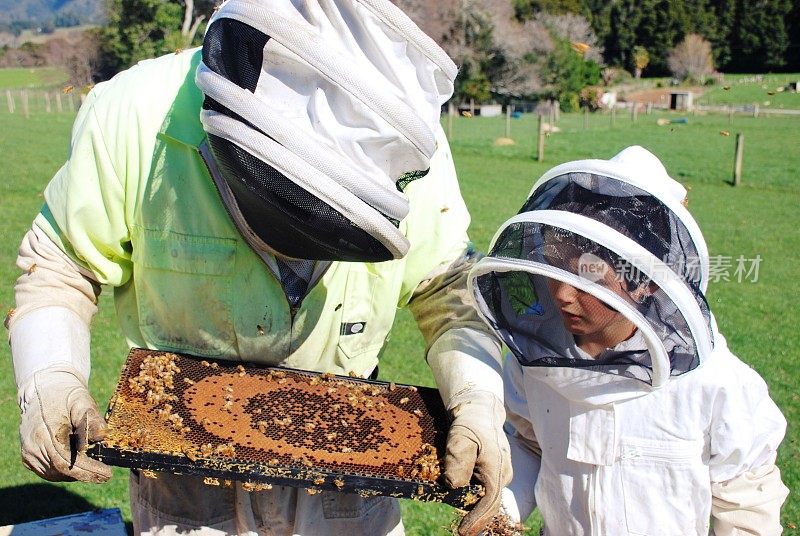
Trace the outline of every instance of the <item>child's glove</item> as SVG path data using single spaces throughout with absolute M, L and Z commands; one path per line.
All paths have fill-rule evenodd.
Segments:
M 22 458 L 25 465 L 36 474 L 49 481 L 68 481 L 77 480 L 95 483 L 106 482 L 112 475 L 110 467 L 87 456 L 84 452 L 88 442 L 101 440 L 105 434 L 105 423 L 100 415 L 83 379 L 75 368 L 65 364 L 50 367 L 35 373 L 33 378 L 35 395 L 28 401 L 21 415 L 20 434 Z

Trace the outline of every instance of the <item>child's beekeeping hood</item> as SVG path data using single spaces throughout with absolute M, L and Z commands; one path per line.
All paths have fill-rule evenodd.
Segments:
M 481 314 L 522 364 L 543 377 L 567 396 L 598 404 L 637 396 L 663 386 L 671 379 L 697 368 L 708 357 L 713 347 L 713 321 L 704 297 L 708 276 L 708 251 L 697 224 L 683 205 L 686 190 L 669 176 L 660 161 L 642 147 L 629 147 L 610 160 L 576 160 L 553 168 L 536 183 L 520 212 L 502 225 L 492 241 L 489 255 L 476 265 L 470 275 L 470 288 Z M 591 358 L 577 346 L 549 292 L 548 278 L 564 282 L 601 300 L 605 304 L 623 315 L 638 328 L 632 338 Z M 617 292 L 608 289 L 608 269 L 612 269 Z

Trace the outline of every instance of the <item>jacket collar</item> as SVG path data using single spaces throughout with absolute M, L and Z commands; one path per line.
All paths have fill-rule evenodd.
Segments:
M 195 74 L 197 66 L 201 59 L 201 47 L 190 51 L 182 52 L 188 56 L 189 65 L 186 71 L 186 76 L 183 83 L 179 89 L 172 106 L 161 127 L 159 137 L 165 137 L 171 140 L 197 149 L 205 139 L 206 135 L 199 118 L 204 96 L 195 83 Z

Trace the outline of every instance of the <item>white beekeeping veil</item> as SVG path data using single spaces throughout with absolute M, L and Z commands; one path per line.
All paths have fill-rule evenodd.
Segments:
M 384 0 L 227 0 L 212 17 L 203 43 L 203 58 L 195 78 L 205 97 L 201 118 L 217 166 L 234 196 L 235 207 L 252 231 L 273 251 L 289 258 L 358 261 L 379 261 L 404 257 L 410 245 L 397 227 L 410 209 L 402 190 L 406 183 L 425 174 L 435 149 L 434 131 L 438 126 L 440 107 L 452 94 L 456 67 L 447 55 L 395 6 Z
M 708 252 L 698 227 L 682 203 L 686 189 L 669 177 L 658 159 L 641 147 L 629 147 L 611 160 L 585 160 L 566 163 L 547 172 L 534 186 L 528 200 L 517 215 L 505 222 L 493 239 L 489 255 L 476 265 L 470 275 L 470 287 L 482 316 L 495 329 L 523 366 L 548 368 L 561 389 L 581 385 L 584 396 L 602 399 L 602 387 L 626 378 L 629 392 L 661 388 L 669 379 L 697 368 L 709 355 L 713 346 L 712 320 L 704 295 L 708 273 Z M 590 358 L 578 349 L 549 291 L 548 278 L 564 283 L 595 297 L 636 326 L 638 343 L 624 343 Z

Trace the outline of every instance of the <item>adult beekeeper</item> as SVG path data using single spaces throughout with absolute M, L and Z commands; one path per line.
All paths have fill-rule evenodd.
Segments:
M 201 356 L 368 377 L 374 372 L 398 307 L 409 305 L 427 342 L 427 359 L 452 419 L 445 461 L 445 483 L 464 486 L 475 476 L 487 492 L 459 527 L 463 534 L 477 534 L 498 508 L 500 490 L 510 477 L 499 364 L 499 346 L 466 301 L 466 273 L 476 259 L 466 234 L 469 217 L 460 194 L 449 149 L 438 122 L 440 106 L 451 96 L 456 69 L 446 54 L 391 3 L 381 0 L 258 1 L 228 0 L 212 16 L 202 47 L 143 62 L 92 89 L 75 120 L 68 160 L 45 189 L 45 204 L 21 244 L 17 265 L 24 271 L 16 283 L 16 310 L 8 322 L 22 417 L 20 427 L 23 463 L 44 479 L 102 482 L 111 476 L 110 468 L 81 454 L 82 446 L 103 436 L 104 423 L 86 386 L 89 373 L 89 326 L 102 285 L 113 287 L 118 319 L 130 346 L 185 352 Z M 132 472 L 129 482 L 135 533 L 171 534 L 203 529 L 196 534 L 402 534 L 398 500 L 326 492 L 312 496 L 293 488 L 247 493 L 239 483 L 232 489 L 208 487 L 199 478 L 162 474 L 154 481 Z M 78 440 L 71 451 L 70 433 Z
M 469 281 L 482 315 L 511 349 L 504 370 L 514 480 L 503 493 L 503 508 L 512 520 L 525 519 L 537 505 L 544 519 L 544 535 L 692 535 L 781 534 L 780 508 L 788 492 L 774 463 L 787 424 L 759 375 L 730 352 L 704 297 L 709 273 L 709 256 L 701 231 L 682 203 L 687 191 L 669 176 L 660 161 L 648 151 L 635 145 L 609 160 L 582 160 L 559 165 L 545 174 L 534 186 L 522 210 L 499 228 L 488 256 L 474 266 Z

